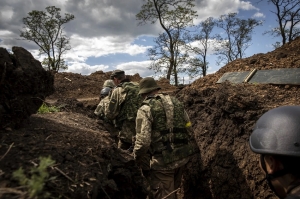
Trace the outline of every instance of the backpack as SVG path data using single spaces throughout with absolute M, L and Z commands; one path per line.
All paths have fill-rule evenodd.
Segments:
M 155 96 L 150 98 L 149 98 L 142 103 L 149 106 L 150 106 L 151 114 L 155 119 L 153 124 L 152 122 L 152 130 L 161 132 L 159 135 L 153 135 L 152 138 L 157 141 L 152 143 L 152 154 L 162 154 L 165 165 L 180 160 L 196 153 L 194 146 L 189 143 L 190 136 L 187 131 L 186 126 L 186 122 L 188 122 L 184 120 L 184 107 L 182 103 L 178 101 L 175 97 L 171 97 L 166 94 L 159 94 Z M 172 129 L 172 132 L 169 130 Z
M 139 84 L 135 82 L 125 82 L 117 86 L 120 87 L 122 87 L 124 92 L 126 93 L 126 97 L 123 103 L 122 103 L 120 112 L 117 118 L 116 118 L 118 122 L 120 122 L 124 120 L 133 121 L 134 123 L 137 115 L 137 112 L 143 101 L 142 97 L 138 94 L 139 92 Z

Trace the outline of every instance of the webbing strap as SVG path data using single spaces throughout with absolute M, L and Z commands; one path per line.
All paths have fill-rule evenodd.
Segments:
M 166 116 L 166 125 L 167 129 L 169 129 L 171 133 L 173 131 L 173 127 L 174 113 L 174 106 L 172 102 L 171 97 L 168 95 L 160 95 L 163 106 L 165 110 Z

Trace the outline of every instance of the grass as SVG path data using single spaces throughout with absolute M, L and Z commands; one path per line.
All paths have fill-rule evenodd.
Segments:
M 54 106 L 48 105 L 45 103 L 43 103 L 40 108 L 39 108 L 37 112 L 38 114 L 42 114 L 54 112 L 59 112 L 60 110 L 58 107 Z

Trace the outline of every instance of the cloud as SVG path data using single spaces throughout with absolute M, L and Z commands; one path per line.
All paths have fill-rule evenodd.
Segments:
M 265 18 L 266 17 L 263 13 L 259 12 L 256 12 L 253 16 L 253 18 Z
M 73 62 L 67 64 L 69 64 L 69 65 L 67 70 L 63 71 L 64 72 L 80 73 L 80 74 L 84 75 L 88 75 L 96 71 L 105 71 L 110 67 L 106 65 L 97 65 L 91 66 L 87 64 L 83 63 L 77 63 L 79 62 L 71 63 Z M 79 71 L 81 72 L 78 72 Z
M 203 21 L 209 17 L 218 18 L 222 15 L 230 13 L 237 13 L 241 10 L 259 10 L 259 9 L 252 5 L 251 2 L 247 1 L 233 0 L 204 0 L 202 1 L 198 0 L 196 6 L 195 10 L 197 10 L 198 17 L 195 21 L 196 24 L 201 23 L 199 22 Z
M 256 7 L 252 5 L 253 4 L 249 1 L 241 1 L 239 2 L 238 0 L 239 4 L 239 8 L 243 10 L 257 10 L 257 11 L 260 9 Z
M 152 70 L 148 69 L 148 68 L 150 65 L 151 61 L 142 61 L 140 62 L 129 62 L 120 64 L 115 67 L 114 70 L 117 69 L 124 70 L 126 74 L 131 75 L 133 75 L 137 73 L 142 77 L 154 76 L 155 72 Z

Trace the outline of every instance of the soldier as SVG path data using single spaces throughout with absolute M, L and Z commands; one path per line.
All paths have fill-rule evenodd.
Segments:
M 133 142 L 132 141 L 135 135 L 135 120 L 138 108 L 142 101 L 141 97 L 138 94 L 139 90 L 139 86 L 137 82 L 132 82 L 126 78 L 124 71 L 120 70 L 116 70 L 111 73 L 111 78 L 116 86 L 111 94 L 109 103 L 108 108 L 105 114 L 107 118 L 111 120 L 115 120 L 116 126 L 120 131 L 118 137 L 119 141 L 118 142 L 118 148 L 126 150 L 131 150 Z
M 113 80 L 109 79 L 110 80 L 106 80 L 103 84 L 103 88 L 106 87 L 108 87 L 112 89 L 115 87 Z
M 94 112 L 94 113 L 102 119 L 105 119 L 105 113 L 109 103 L 109 93 L 110 93 L 112 89 L 109 87 L 105 87 L 101 90 L 100 95 L 100 97 L 101 99 L 97 107 Z
M 159 87 L 154 79 L 150 77 L 147 77 L 141 80 L 139 94 L 145 99 L 138 111 L 136 121 L 136 139 L 133 154 L 138 166 L 144 164 L 144 157 L 150 154 L 151 158 L 149 163 L 150 167 L 149 175 L 145 177 L 149 178 L 150 190 L 149 198 L 166 198 L 171 199 L 176 198 L 176 192 L 180 186 L 184 166 L 188 162 L 190 158 L 189 156 L 195 153 L 194 147 L 189 144 L 192 134 L 191 123 L 182 103 L 178 101 L 175 97 L 172 97 L 167 94 L 158 94 L 158 92 L 161 88 Z
M 260 166 L 266 175 L 266 179 L 271 189 L 279 198 L 294 199 L 300 199 L 300 124 L 300 106 L 282 106 L 270 110 L 262 115 L 255 124 L 254 128 L 249 140 L 250 147 L 253 152 L 260 154 Z
M 104 81 L 102 89 L 106 88 L 107 87 L 111 89 L 108 95 L 109 97 L 110 95 L 112 91 L 112 90 L 115 86 L 113 81 L 109 79 L 110 80 L 105 80 L 105 83 Z M 101 100 L 102 98 L 101 92 L 103 91 L 101 90 L 99 99 Z

